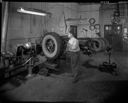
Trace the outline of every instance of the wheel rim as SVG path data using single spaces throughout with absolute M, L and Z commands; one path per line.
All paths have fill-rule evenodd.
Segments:
M 53 53 L 55 49 L 55 45 L 53 40 L 52 39 L 48 39 L 46 42 L 46 48 L 49 53 Z
M 95 47 L 99 48 L 99 44 L 96 40 L 94 44 L 95 46 Z
M 94 39 L 93 42 L 93 47 L 96 52 L 97 50 L 97 52 L 102 50 L 102 42 L 98 39 Z

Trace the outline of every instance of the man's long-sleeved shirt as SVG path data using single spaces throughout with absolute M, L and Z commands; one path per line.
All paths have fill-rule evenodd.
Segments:
M 73 37 L 69 39 L 67 46 L 68 51 L 75 52 L 80 51 L 79 42 L 76 38 Z

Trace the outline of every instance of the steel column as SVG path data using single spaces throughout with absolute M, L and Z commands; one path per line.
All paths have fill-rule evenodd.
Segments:
M 5 2 L 4 6 L 5 5 L 4 11 L 3 9 L 4 13 L 3 14 L 3 18 L 2 21 L 3 19 L 2 23 L 3 21 L 2 26 L 2 30 L 1 43 L 1 52 L 5 52 L 6 50 L 6 45 L 7 31 L 8 17 L 8 2 Z

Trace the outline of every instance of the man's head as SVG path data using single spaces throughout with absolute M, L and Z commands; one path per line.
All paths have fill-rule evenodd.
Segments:
M 74 36 L 70 33 L 68 33 L 68 38 L 70 38 Z
M 70 27 L 68 30 L 68 38 L 69 38 L 73 37 Z

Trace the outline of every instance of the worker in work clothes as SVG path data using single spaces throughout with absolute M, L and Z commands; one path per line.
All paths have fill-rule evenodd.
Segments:
M 80 70 L 80 51 L 79 42 L 70 32 L 68 35 L 69 40 L 67 44 L 67 50 L 71 58 L 71 63 L 72 75 L 74 78 L 73 79 L 73 83 L 75 83 L 79 80 Z

